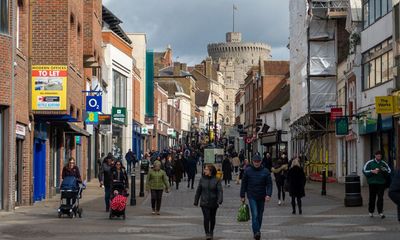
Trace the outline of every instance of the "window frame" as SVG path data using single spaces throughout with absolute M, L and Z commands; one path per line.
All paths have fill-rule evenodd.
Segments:
M 363 0 L 362 5 L 362 12 L 363 30 L 367 29 L 367 28 L 375 23 L 388 14 L 393 10 L 392 1 L 393 0 Z M 383 10 L 383 6 L 387 6 L 385 10 Z
M 10 1 L 8 0 L 0 0 L 0 34 L 10 35 Z

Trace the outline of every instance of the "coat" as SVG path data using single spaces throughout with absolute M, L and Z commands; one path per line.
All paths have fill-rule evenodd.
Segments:
M 78 167 L 76 166 L 75 165 L 72 169 L 66 166 L 65 166 L 62 171 L 62 179 L 63 179 L 68 176 L 72 176 L 74 177 L 80 182 L 82 181 L 81 178 L 80 172 Z
M 392 201 L 399 207 L 400 207 L 400 170 L 396 170 L 398 171 L 395 171 L 393 176 L 391 185 L 390 185 L 388 194 Z M 400 220 L 400 216 L 398 216 L 399 218 Z
M 184 168 L 183 164 L 182 159 L 176 159 L 173 164 L 173 170 L 175 178 L 175 182 L 179 182 L 178 183 L 181 181 L 183 174 Z
M 295 197 L 300 197 L 300 198 L 305 196 L 305 191 L 306 177 L 304 172 L 302 168 L 297 166 L 293 166 L 288 172 L 287 176 L 287 180 L 289 185 L 289 192 L 290 196 Z
M 374 159 L 371 159 L 365 164 L 363 168 L 363 172 L 367 179 L 368 184 L 380 184 L 382 185 L 386 183 L 385 175 L 392 173 L 390 168 L 385 161 L 381 160 L 382 161 L 378 161 Z M 377 168 L 381 170 L 377 173 L 379 174 L 374 174 L 370 171 L 373 170 Z
M 236 157 L 233 157 L 232 161 L 232 165 L 235 167 L 239 167 L 240 165 L 240 161 L 239 157 L 235 156 Z
M 151 169 L 153 170 L 150 170 L 147 176 L 146 183 L 146 190 L 158 190 L 169 189 L 169 184 L 168 179 L 166 173 L 162 170 L 158 170 L 158 171 Z
M 223 193 L 222 186 L 220 181 L 216 179 L 216 177 L 203 176 L 200 180 L 196 192 L 194 203 L 197 207 L 200 199 L 200 206 L 202 207 L 213 208 L 218 208 L 219 205 L 222 204 L 223 198 Z
M 261 166 L 261 167 L 257 168 L 252 165 L 245 168 L 240 191 L 240 198 L 244 198 L 247 193 L 247 198 L 257 200 L 262 200 L 267 196 L 272 197 L 272 182 L 271 175 L 268 170 Z
M 111 188 L 111 174 L 112 166 L 108 165 L 107 162 L 103 162 L 100 174 L 100 181 L 102 181 L 105 187 L 107 187 Z
M 222 163 L 222 165 L 223 179 L 226 180 L 231 180 L 232 178 L 232 165 L 229 159 L 227 158 L 226 157 Z
M 197 163 L 194 157 L 189 157 L 186 163 L 186 172 L 189 178 L 194 177 L 196 175 L 197 167 Z
M 284 159 L 280 158 L 273 161 L 271 170 L 274 174 L 276 183 L 280 185 L 283 185 L 286 177 L 288 166 L 288 161 L 285 157 Z
M 113 183 L 115 182 L 119 182 L 123 184 L 125 189 L 128 189 L 129 187 L 129 185 L 127 173 L 125 169 L 123 168 L 122 167 L 119 173 L 115 167 L 111 169 L 111 178 Z
M 173 163 L 169 161 L 166 161 L 164 165 L 165 171 L 168 177 L 172 177 L 174 174 Z

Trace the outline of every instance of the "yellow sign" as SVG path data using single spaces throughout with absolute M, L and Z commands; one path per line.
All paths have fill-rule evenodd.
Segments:
M 67 84 L 68 69 L 66 65 L 32 65 L 32 110 L 67 110 L 66 102 Z
M 375 103 L 376 113 L 381 114 L 392 114 L 394 111 L 394 101 L 393 96 L 378 96 L 376 97 L 375 98 Z

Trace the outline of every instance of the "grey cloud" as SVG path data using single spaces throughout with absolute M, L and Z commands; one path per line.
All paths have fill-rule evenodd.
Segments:
M 238 0 L 234 1 L 228 0 L 107 0 L 102 3 L 123 21 L 122 27 L 127 32 L 143 32 L 147 33 L 149 48 L 161 50 L 171 43 L 175 57 L 179 56 L 179 61 L 185 61 L 191 64 L 201 61 L 207 54 L 207 44 L 213 42 L 223 42 L 225 38 L 225 33 L 232 30 L 232 3 L 238 7 L 236 14 L 236 30 L 242 32 L 244 41 L 255 42 L 265 42 L 271 45 L 273 49 L 272 55 L 274 59 L 288 59 L 289 53 L 285 47 L 288 43 L 289 19 L 288 0 Z

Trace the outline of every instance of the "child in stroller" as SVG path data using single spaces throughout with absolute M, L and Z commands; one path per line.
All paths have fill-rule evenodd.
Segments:
M 125 210 L 127 202 L 128 193 L 126 191 L 124 183 L 120 182 L 113 182 L 112 184 L 110 200 L 110 208 L 109 219 L 111 219 L 114 217 L 121 217 L 125 220 L 126 217 Z
M 68 176 L 66 177 L 65 177 L 61 185 L 60 189 L 61 195 L 60 206 L 58 209 L 58 216 L 60 219 L 62 215 L 68 215 L 68 217 L 72 218 L 77 216 L 78 215 L 80 219 L 82 216 L 82 209 L 79 205 L 79 200 L 82 196 L 82 192 L 85 187 L 84 184 L 79 183 L 77 178 L 72 176 Z

